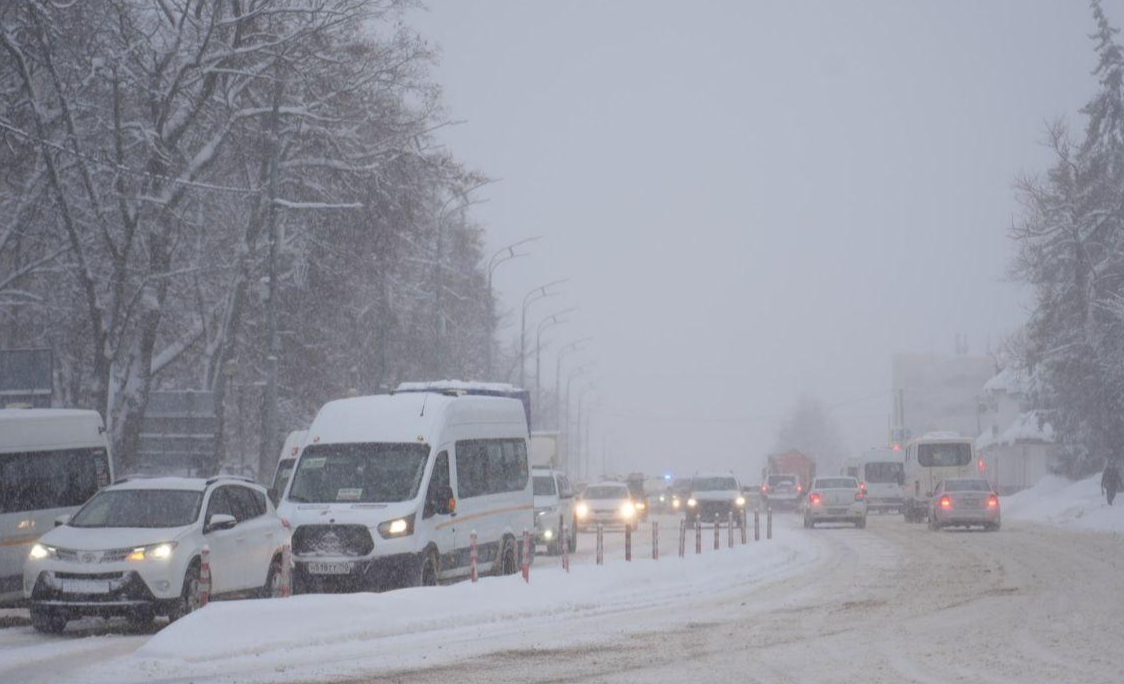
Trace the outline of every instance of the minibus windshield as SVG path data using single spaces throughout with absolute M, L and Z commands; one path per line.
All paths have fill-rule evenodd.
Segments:
M 406 501 L 415 497 L 420 487 L 429 451 L 427 446 L 419 444 L 360 443 L 356 444 L 322 444 L 305 447 L 292 477 L 288 499 L 300 503 L 386 503 Z

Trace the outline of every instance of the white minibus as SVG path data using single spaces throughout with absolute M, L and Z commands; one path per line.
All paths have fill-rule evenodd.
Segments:
M 290 478 L 298 456 L 306 438 L 307 430 L 297 430 L 289 433 L 284 442 L 269 492 L 269 496 L 276 506 L 279 502 L 279 498 L 285 489 Z
M 929 433 L 909 442 L 905 450 L 903 494 L 905 499 L 903 512 L 907 522 L 921 522 L 927 520 L 930 501 L 937 486 L 945 479 L 971 477 L 976 475 L 974 439 L 952 433 Z
M 21 598 L 23 565 L 35 541 L 54 526 L 56 518 L 73 513 L 101 488 L 110 484 L 113 476 L 110 453 L 103 423 L 98 412 L 85 410 L 34 409 L 0 409 L 0 602 Z
M 293 526 L 294 590 L 298 592 L 348 591 L 434 584 L 469 575 L 473 533 L 476 538 L 479 571 L 510 575 L 519 567 L 522 531 L 534 532 L 533 491 L 528 462 L 526 418 L 522 404 L 514 399 L 464 395 L 457 393 L 418 392 L 343 399 L 327 403 L 313 420 L 278 511 Z

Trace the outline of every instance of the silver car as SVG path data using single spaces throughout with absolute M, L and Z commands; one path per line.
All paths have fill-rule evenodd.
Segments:
M 963 527 L 980 526 L 987 530 L 999 530 L 1001 523 L 999 498 L 987 480 L 976 478 L 946 479 L 936 487 L 929 508 L 929 529 L 936 531 L 946 527 L 959 526 Z
M 852 477 L 824 477 L 813 480 L 804 509 L 804 528 L 813 528 L 818 523 L 833 522 L 852 523 L 857 528 L 866 528 L 867 506 L 866 496 L 857 479 Z

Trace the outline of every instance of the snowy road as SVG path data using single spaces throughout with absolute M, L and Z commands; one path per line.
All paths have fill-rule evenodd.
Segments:
M 1124 651 L 1119 645 L 1124 619 L 1124 596 L 1119 590 L 1124 563 L 1124 541 L 1120 537 L 1013 524 L 996 534 L 947 532 L 935 534 L 892 517 L 872 517 L 868 529 L 800 529 L 793 517 L 779 517 L 774 551 L 706 557 L 687 563 L 668 557 L 676 552 L 670 523 L 661 543 L 665 558 L 650 579 L 654 600 L 637 600 L 615 585 L 600 589 L 620 598 L 594 609 L 570 605 L 549 615 L 512 613 L 510 620 L 476 625 L 447 625 L 375 637 L 353 653 L 322 652 L 321 667 L 302 663 L 280 666 L 266 652 L 236 663 L 221 676 L 206 662 L 180 670 L 147 666 L 131 653 L 149 640 L 149 636 L 109 634 L 83 638 L 45 638 L 19 626 L 0 630 L 0 680 L 5 682 L 118 681 L 274 681 L 423 682 L 688 682 L 792 682 L 861 680 L 867 682 L 1045 682 L 1116 683 L 1124 678 Z M 541 558 L 536 562 L 540 591 L 562 591 L 572 580 L 545 568 L 558 560 Z M 677 567 L 703 573 L 707 590 L 686 583 L 675 591 L 660 591 Z M 625 571 L 617 537 L 608 538 L 608 567 L 591 571 L 609 575 Z M 732 561 L 748 563 L 755 555 L 754 580 L 727 571 Z M 592 536 L 584 537 L 575 567 L 591 564 Z M 637 542 L 637 556 L 648 553 L 647 539 Z

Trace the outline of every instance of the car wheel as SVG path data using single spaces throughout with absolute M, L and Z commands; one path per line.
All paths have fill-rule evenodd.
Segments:
M 39 606 L 32 606 L 30 609 L 30 620 L 33 627 L 40 632 L 50 634 L 60 634 L 65 630 L 68 620 L 64 614 Z
M 805 529 L 811 529 L 815 526 L 811 519 L 805 515 L 803 523 Z
M 433 587 L 438 585 L 438 560 L 435 552 L 431 550 L 425 554 L 420 570 L 419 586 L 428 587 Z
M 168 614 L 169 621 L 173 622 L 201 608 L 200 597 L 200 573 L 198 561 L 193 561 L 185 574 L 181 596 L 176 600 L 175 604 Z
M 267 574 L 266 581 L 260 592 L 260 598 L 280 598 L 281 594 L 282 571 L 281 560 L 281 556 L 276 556 L 271 562 Z

